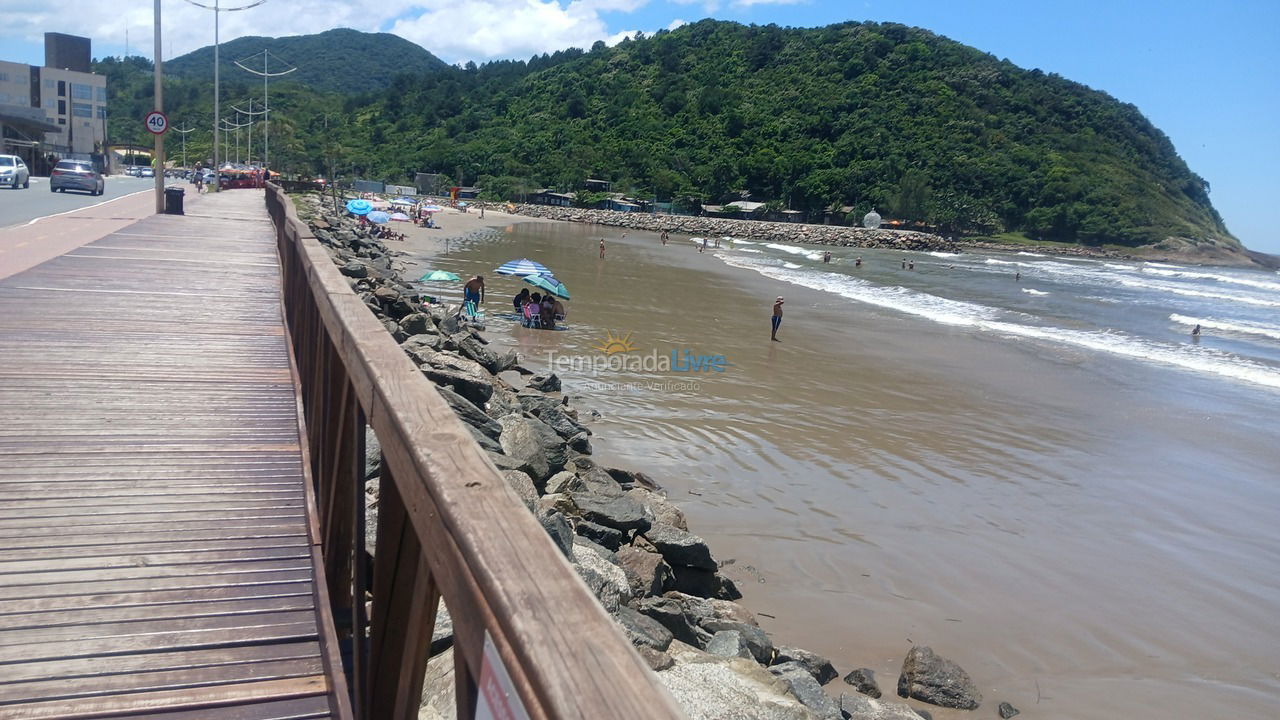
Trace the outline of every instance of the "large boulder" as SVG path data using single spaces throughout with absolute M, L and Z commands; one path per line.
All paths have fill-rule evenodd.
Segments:
M 665 523 L 681 530 L 688 530 L 686 519 L 682 511 L 673 504 L 664 496 L 656 492 L 640 487 L 634 487 L 626 491 L 627 495 L 640 502 L 653 514 L 655 520 Z
M 663 556 L 671 566 L 690 567 L 713 571 L 719 568 L 711 555 L 709 547 L 703 539 L 686 531 L 658 521 L 642 534 Z
M 968 710 L 976 709 L 981 703 L 982 697 L 978 689 L 966 672 L 954 662 L 940 656 L 927 646 L 914 646 L 904 661 L 898 681 L 897 692 L 900 697 L 908 697 L 939 706 Z
M 436 328 L 429 315 L 420 313 L 411 313 L 400 320 L 399 326 L 407 335 L 411 336 L 421 334 L 427 334 L 436 335 Z
M 639 597 L 659 595 L 666 590 L 672 579 L 671 569 L 659 554 L 645 551 L 631 546 L 619 548 L 616 559 L 626 575 L 634 596 Z
M 591 432 L 572 419 L 562 411 L 559 405 L 541 410 L 537 415 L 538 419 L 545 423 L 555 431 L 561 438 L 568 439 L 584 432 L 588 434 Z
M 695 647 L 703 647 L 713 634 L 701 628 L 679 599 L 671 597 L 646 597 L 638 600 L 632 605 L 637 611 L 657 621 L 669 630 L 676 639 Z
M 748 644 L 739 631 L 733 630 L 717 631 L 708 642 L 705 649 L 708 653 L 725 657 L 740 657 L 750 659 L 754 659 Z
M 574 534 L 571 523 L 563 514 L 553 509 L 540 506 L 535 512 L 538 521 L 547 532 L 555 544 L 568 559 L 572 560 L 572 553 Z
M 786 687 L 752 661 L 740 658 L 725 659 L 710 655 L 701 655 L 691 661 L 677 655 L 675 665 L 657 674 L 690 720 L 813 720 L 814 715 L 786 691 Z
M 493 440 L 498 440 L 502 432 L 502 426 L 491 418 L 472 402 L 458 394 L 448 386 L 438 386 L 437 390 L 441 396 L 450 406 L 461 420 Z
M 774 654 L 774 646 L 767 634 L 757 626 L 716 618 L 703 618 L 698 621 L 701 628 L 713 634 L 725 631 L 733 631 L 738 633 L 756 661 L 765 665 L 769 664 Z
M 471 334 L 466 334 L 453 337 L 454 341 L 462 355 L 478 363 L 491 373 L 496 374 L 498 370 L 499 359 L 498 355 L 484 345 Z
M 611 613 L 617 612 L 620 606 L 631 599 L 630 586 L 621 568 L 611 563 L 591 546 L 581 542 L 575 542 L 572 549 L 572 563 L 575 569 L 606 610 Z
M 868 668 L 860 668 L 850 672 L 844 677 L 843 681 L 854 688 L 857 692 L 872 698 L 880 698 L 882 693 L 874 677 L 874 671 Z
M 622 627 L 629 640 L 637 647 L 648 647 L 664 652 L 671 644 L 673 640 L 673 635 L 667 628 L 650 617 L 642 614 L 627 606 L 621 606 L 614 615 L 615 619 Z
M 785 663 L 781 665 L 770 666 L 769 670 L 787 684 L 792 694 L 803 704 L 812 711 L 815 716 L 824 720 L 844 720 L 839 704 L 824 692 L 821 686 L 805 668 L 797 663 Z
M 815 653 L 799 648 L 787 646 L 776 646 L 775 651 L 774 664 L 783 664 L 789 662 L 794 662 L 805 668 L 821 685 L 825 685 L 839 676 L 833 665 L 829 660 Z
M 579 516 L 592 522 L 622 530 L 637 530 L 642 531 L 649 529 L 650 523 L 642 505 L 624 495 L 610 496 L 589 492 L 573 492 L 568 494 L 578 512 Z
M 622 531 L 585 520 L 579 520 L 575 525 L 575 532 L 578 536 L 589 540 L 611 551 L 618 551 L 629 537 Z
M 925 720 L 924 716 L 920 715 L 908 705 L 900 703 L 878 701 L 862 694 L 842 693 L 840 699 L 840 709 L 849 720 Z
M 353 260 L 346 263 L 339 268 L 340 272 L 347 277 L 358 278 L 367 278 L 369 273 L 367 266 L 357 261 Z
M 562 385 L 559 377 L 553 373 L 546 375 L 535 375 L 531 377 L 527 385 L 534 390 L 545 392 L 557 392 L 561 390 Z
M 541 434 L 533 427 L 532 421 L 517 415 L 506 415 L 498 421 L 501 428 L 499 441 L 504 453 L 515 461 L 520 469 L 536 480 L 543 480 L 550 476 L 551 466 L 543 447 Z
M 493 386 L 491 382 L 469 374 L 450 369 L 445 369 L 432 366 L 425 366 L 421 368 L 424 375 L 435 384 L 448 387 L 477 406 L 484 406 L 493 393 Z
M 503 472 L 504 479 L 530 511 L 535 511 L 538 495 L 533 483 L 528 474 L 518 470 L 509 470 Z
M 420 703 L 419 718 L 433 720 L 456 720 L 456 684 L 454 670 L 454 647 L 449 648 L 428 660 Z

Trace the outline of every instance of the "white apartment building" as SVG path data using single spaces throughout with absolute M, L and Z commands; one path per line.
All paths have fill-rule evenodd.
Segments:
M 46 32 L 46 62 L 44 67 L 0 60 L 0 153 L 21 155 L 35 169 L 42 163 L 38 158 L 50 156 L 88 158 L 91 153 L 105 151 L 107 90 L 105 77 L 90 72 L 89 39 Z

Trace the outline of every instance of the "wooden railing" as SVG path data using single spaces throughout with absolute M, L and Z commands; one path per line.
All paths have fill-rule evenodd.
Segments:
M 329 588 L 339 631 L 351 645 L 348 675 L 356 718 L 416 718 L 437 606 L 442 598 L 452 616 L 458 718 L 474 718 L 478 703 L 519 705 L 530 719 L 649 720 L 684 717 L 671 698 L 443 400 L 354 292 L 277 185 L 269 185 L 265 195 L 279 242 L 285 312 L 302 393 L 310 466 Z M 364 442 L 366 421 L 377 436 L 382 451 L 376 549 L 370 569 L 364 542 Z M 505 669 L 515 696 L 502 699 L 500 677 Z M 364 599 L 371 590 L 372 608 L 367 619 Z

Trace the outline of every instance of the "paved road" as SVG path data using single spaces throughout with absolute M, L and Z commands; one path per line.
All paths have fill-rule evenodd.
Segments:
M 49 178 L 32 176 L 29 189 L 10 190 L 8 186 L 0 189 L 0 228 L 23 224 L 37 218 L 83 208 L 154 187 L 154 178 L 137 178 L 122 175 L 106 177 L 103 196 L 97 196 L 73 191 L 53 193 L 49 189 Z M 195 187 L 182 182 L 182 187 L 192 191 Z M 169 183 L 180 183 L 176 179 Z

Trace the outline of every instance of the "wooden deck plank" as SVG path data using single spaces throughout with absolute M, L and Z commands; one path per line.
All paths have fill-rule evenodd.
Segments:
M 334 630 L 316 605 L 320 576 L 300 442 L 297 391 L 280 306 L 280 275 L 274 233 L 259 192 L 241 191 L 206 197 L 186 216 L 155 215 L 0 281 L 0 549 L 0 679 L 0 717 L 43 718 L 135 717 L 254 720 L 334 716 L 332 689 L 346 682 L 327 678 Z

